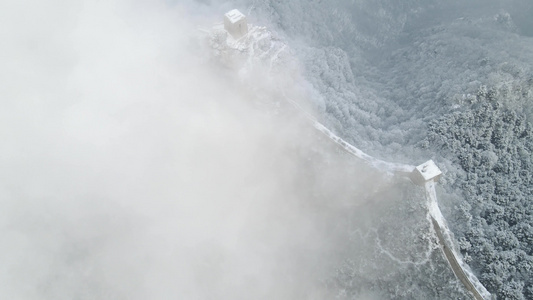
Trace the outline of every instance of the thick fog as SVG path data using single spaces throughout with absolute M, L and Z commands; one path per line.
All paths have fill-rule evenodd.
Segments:
M 163 2 L 123 1 L 21 1 L 0 4 L 1 52 L 0 169 L 0 264 L 0 295 L 7 299 L 323 299 L 326 293 L 321 283 L 343 257 L 339 253 L 345 231 L 333 229 L 339 224 L 339 212 L 362 202 L 382 183 L 380 176 L 342 155 L 306 127 L 303 118 L 289 114 L 273 115 L 254 105 L 255 94 L 241 85 L 235 74 L 208 61 L 203 51 L 197 26 L 219 22 L 224 12 L 191 3 L 169 5 Z M 261 98 L 275 101 L 276 94 L 265 94 Z
M 531 199 L 528 182 L 532 128 L 524 125 L 533 113 L 530 99 L 533 94 L 531 20 L 532 4 L 528 0 L 498 1 L 377 1 L 175 1 L 171 0 L 49 1 L 26 0 L 0 3 L 0 255 L 0 298 L 13 299 L 333 299 L 462 299 L 470 297 L 445 262 L 430 223 L 422 189 L 401 178 L 390 178 L 352 158 L 315 131 L 304 116 L 282 99 L 288 95 L 342 137 L 381 159 L 417 164 L 433 157 L 445 174 L 437 191 L 446 217 L 459 240 L 461 253 L 490 291 L 502 297 L 530 297 L 533 293 L 530 270 L 508 271 L 531 262 L 530 221 L 522 220 L 508 230 L 500 225 L 507 216 L 492 213 L 480 199 L 492 199 L 491 188 L 478 191 L 474 187 L 511 176 L 524 182 L 519 199 Z M 277 31 L 271 36 L 285 51 L 273 77 L 258 64 L 243 72 L 220 63 L 213 57 L 204 29 L 222 20 L 223 13 L 236 7 L 248 15 L 249 22 Z M 527 205 L 506 203 L 515 189 L 510 183 L 493 211 L 521 211 Z M 504 269 L 490 267 L 506 259 L 508 247 L 516 259 Z M 485 140 L 483 155 L 470 143 Z M 493 123 L 508 131 L 492 134 Z M 498 219 L 487 230 L 484 219 Z M 476 235 L 483 224 L 487 237 Z M 483 254 L 489 241 L 491 254 Z M 478 125 L 477 114 L 486 115 Z M 509 245 L 499 241 L 508 236 Z

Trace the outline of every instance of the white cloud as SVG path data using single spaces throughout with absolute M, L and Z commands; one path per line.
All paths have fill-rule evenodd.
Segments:
M 227 298 L 294 299 L 313 292 L 317 279 L 330 269 L 328 263 L 317 258 L 332 249 L 332 240 L 322 226 L 329 209 L 317 212 L 313 202 L 313 176 L 325 170 L 314 169 L 308 159 L 316 148 L 312 133 L 301 129 L 297 117 L 272 117 L 253 106 L 250 95 L 223 71 L 203 62 L 198 48 L 193 48 L 197 16 L 187 16 L 192 6 L 170 6 L 139 1 L 46 1 L 2 3 L 0 27 L 5 35 L 1 48 L 0 129 L 0 224 L 1 248 L 0 294 L 9 299 L 186 299 Z

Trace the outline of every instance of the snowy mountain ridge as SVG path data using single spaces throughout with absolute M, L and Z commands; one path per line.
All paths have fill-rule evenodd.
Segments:
M 249 25 L 249 33 L 235 40 L 224 28 L 220 23 L 209 33 L 210 45 L 213 50 L 213 55 L 225 66 L 237 70 L 240 79 L 244 82 L 250 79 L 246 76 L 259 66 L 266 65 L 266 77 L 271 80 L 280 72 L 274 68 L 283 65 L 280 61 L 295 60 L 290 54 L 287 45 L 280 40 L 273 37 L 274 35 L 264 27 Z M 424 184 L 428 214 L 428 222 L 433 224 L 433 229 L 441 245 L 443 254 L 456 276 L 472 294 L 475 299 L 483 300 L 491 299 L 491 295 L 470 269 L 454 246 L 456 243 L 444 217 L 439 207 L 434 182 L 431 180 Z M 390 176 L 397 175 L 408 177 L 414 172 L 416 166 L 388 162 L 372 157 L 336 135 L 298 104 L 298 102 L 286 96 L 283 87 L 277 86 L 284 98 L 288 102 L 310 121 L 313 127 L 339 146 L 345 151 Z

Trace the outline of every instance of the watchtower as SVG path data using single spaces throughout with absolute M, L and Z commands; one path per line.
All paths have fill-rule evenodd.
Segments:
M 427 182 L 431 180 L 437 182 L 442 174 L 441 170 L 440 170 L 432 160 L 430 160 L 416 167 L 415 168 L 410 175 L 411 180 L 418 185 L 423 185 Z
M 248 32 L 248 28 L 247 23 L 246 16 L 236 9 L 234 9 L 224 14 L 224 28 L 233 38 L 237 39 L 247 34 Z

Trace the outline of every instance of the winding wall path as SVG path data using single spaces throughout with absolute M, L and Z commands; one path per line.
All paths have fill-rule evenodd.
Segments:
M 493 297 L 480 282 L 476 276 L 471 272 L 453 246 L 452 234 L 438 205 L 437 197 L 435 189 L 435 181 L 431 180 L 424 183 L 427 207 L 431 217 L 431 221 L 444 257 L 450 266 L 454 274 L 472 295 L 475 300 L 489 300 Z M 373 157 L 345 141 L 315 119 L 312 115 L 308 113 L 296 102 L 286 96 L 286 100 L 306 117 L 313 125 L 313 127 L 339 146 L 348 153 L 358 158 L 363 160 L 373 167 L 392 175 L 397 175 L 407 177 L 413 172 L 416 166 L 387 162 Z
M 455 275 L 476 300 L 488 300 L 492 298 L 490 294 L 479 281 L 462 260 L 460 255 L 456 252 L 453 246 L 453 234 L 449 229 L 445 220 L 439 208 L 435 188 L 435 181 L 431 180 L 425 183 L 426 201 L 430 216 L 431 221 L 444 257 L 449 264 L 452 270 Z M 345 141 L 319 122 L 312 115 L 308 113 L 295 101 L 285 96 L 285 100 L 288 102 L 308 119 L 316 130 L 338 145 L 343 150 L 359 159 L 363 160 L 371 166 L 392 176 L 396 176 L 409 177 L 416 166 L 388 162 L 375 158 L 369 155 Z M 269 31 L 263 27 L 251 26 L 248 34 L 237 40 L 232 40 L 225 45 L 241 53 L 244 48 L 249 50 L 247 63 L 253 65 L 252 57 L 255 57 L 255 49 L 262 49 L 257 44 L 260 40 L 272 38 Z M 278 57 L 280 53 L 286 49 L 286 45 L 277 42 L 277 48 L 273 46 L 265 52 L 259 54 L 260 57 L 270 57 L 270 68 L 272 69 L 273 63 Z M 222 25 L 215 25 L 217 31 L 224 30 Z M 209 30 L 204 30 L 205 33 L 209 33 Z

